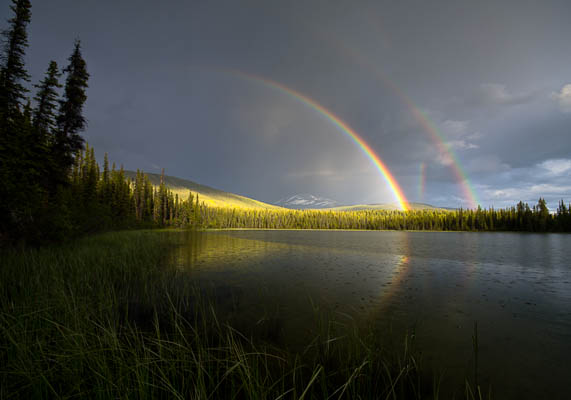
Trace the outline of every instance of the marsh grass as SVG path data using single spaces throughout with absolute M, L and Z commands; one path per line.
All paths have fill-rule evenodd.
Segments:
M 279 344 L 279 326 L 271 312 L 250 330 L 240 331 L 217 314 L 215 297 L 210 297 L 193 283 L 188 274 L 177 269 L 167 256 L 176 236 L 168 232 L 138 231 L 111 233 L 86 238 L 58 247 L 2 251 L 0 273 L 0 398 L 79 398 L 270 399 L 357 399 L 438 398 L 440 382 L 422 371 L 422 361 L 414 344 L 414 335 L 408 335 L 398 344 L 387 342 L 374 328 L 341 318 L 314 305 L 315 324 L 312 328 L 312 338 L 302 349 L 293 350 Z M 481 398 L 479 386 L 473 389 L 466 381 L 465 393 L 458 396 L 470 399 Z

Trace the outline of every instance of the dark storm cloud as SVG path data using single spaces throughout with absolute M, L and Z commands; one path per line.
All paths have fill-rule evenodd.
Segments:
M 311 2 L 221 1 L 87 1 L 54 0 L 34 1 L 27 66 L 37 82 L 52 58 L 64 65 L 76 37 L 81 38 L 91 78 L 86 111 L 90 126 L 85 135 L 101 157 L 107 151 L 112 159 L 131 169 L 141 168 L 153 172 L 164 166 L 168 173 L 270 202 L 295 193 L 309 192 L 347 203 L 394 201 L 382 177 L 356 145 L 327 119 L 287 95 L 256 82 L 243 80 L 223 70 L 238 70 L 277 81 L 317 101 L 356 130 L 382 158 L 402 186 L 409 199 L 449 206 L 466 205 L 450 153 L 443 150 L 426 129 L 426 122 L 435 129 L 458 160 L 483 205 L 506 205 L 513 200 L 535 201 L 543 193 L 553 207 L 559 197 L 571 200 L 567 165 L 571 152 L 571 64 L 571 29 L 567 20 L 571 10 L 569 1 L 381 2 L 315 1 Z M 419 193 L 419 164 L 426 164 L 426 192 Z M 423 111 L 426 121 L 419 121 L 410 107 Z M 3 21 L 9 16 L 7 6 L 0 10 Z

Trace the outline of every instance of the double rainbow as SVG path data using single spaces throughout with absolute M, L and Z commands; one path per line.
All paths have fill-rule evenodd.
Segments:
M 346 58 L 352 59 L 355 63 L 371 72 L 378 80 L 394 94 L 409 111 L 417 122 L 429 135 L 431 140 L 437 147 L 440 153 L 448 157 L 451 161 L 450 166 L 456 177 L 456 181 L 460 184 L 464 197 L 467 201 L 470 208 L 476 208 L 479 202 L 466 174 L 461 165 L 461 163 L 444 136 L 426 114 L 421 111 L 405 93 L 390 80 L 387 77 L 382 71 L 369 61 L 367 57 L 356 51 L 341 38 L 334 35 L 330 32 L 327 34 L 320 34 L 320 38 L 342 52 Z
M 298 92 L 279 83 L 266 78 L 245 73 L 241 71 L 233 70 L 224 70 L 225 72 L 249 81 L 260 83 L 267 87 L 278 91 L 291 97 L 297 101 L 307 106 L 321 115 L 338 127 L 341 131 L 352 139 L 373 163 L 391 189 L 402 211 L 406 211 L 409 209 L 407 200 L 398 183 L 394 177 L 378 155 L 373 150 L 354 130 L 337 116 L 312 99 Z

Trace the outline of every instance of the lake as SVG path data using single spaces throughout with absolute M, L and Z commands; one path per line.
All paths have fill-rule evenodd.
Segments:
M 247 230 L 176 233 L 182 238 L 172 257 L 177 267 L 191 275 L 198 285 L 210 291 L 223 318 L 228 317 L 238 329 L 253 332 L 271 320 L 271 339 L 284 346 L 301 349 L 311 337 L 313 326 L 321 313 L 331 315 L 343 325 L 370 323 L 386 335 L 400 338 L 412 334 L 429 370 L 443 375 L 443 391 L 456 390 L 473 371 L 474 356 L 472 336 L 477 322 L 479 378 L 485 392 L 490 384 L 494 398 L 568 398 L 571 386 L 571 235 L 561 234 L 340 231 L 265 231 Z

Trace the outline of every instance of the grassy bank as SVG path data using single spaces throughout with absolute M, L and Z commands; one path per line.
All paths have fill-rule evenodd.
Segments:
M 193 285 L 187 272 L 180 271 L 168 261 L 169 248 L 174 245 L 172 232 L 130 231 L 93 236 L 63 246 L 31 250 L 2 250 L 0 276 L 0 398 L 186 398 L 207 399 L 230 398 L 316 398 L 438 398 L 438 386 L 433 378 L 422 372 L 418 354 L 408 337 L 397 346 L 388 346 L 372 328 L 354 326 L 340 337 L 334 323 L 325 313 L 316 312 L 315 337 L 302 351 L 293 351 L 273 343 L 267 331 L 239 332 L 217 316 L 212 301 Z M 467 384 L 462 398 L 478 398 Z

